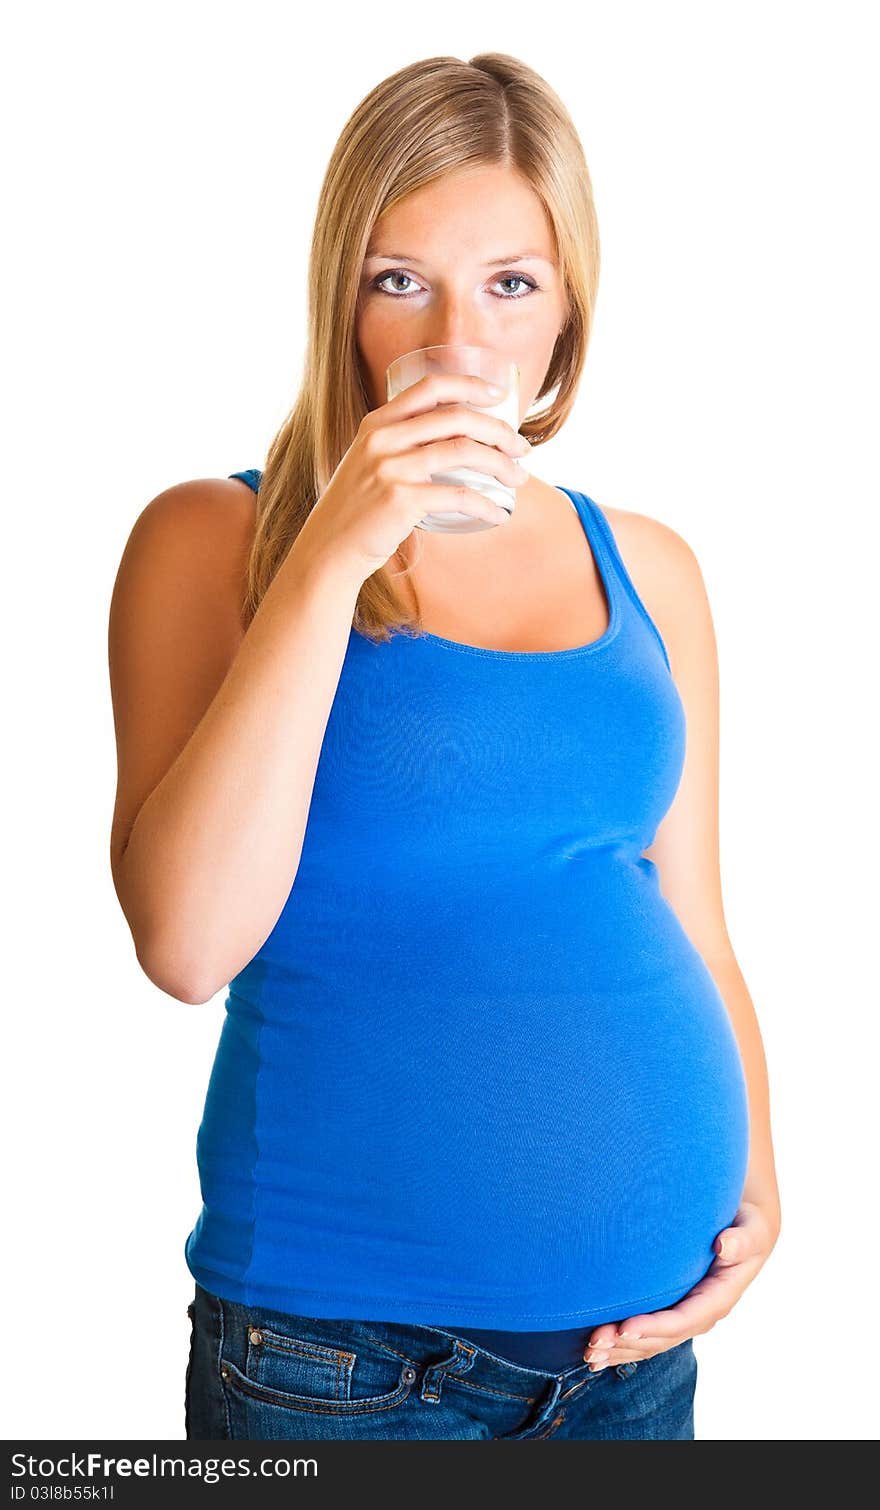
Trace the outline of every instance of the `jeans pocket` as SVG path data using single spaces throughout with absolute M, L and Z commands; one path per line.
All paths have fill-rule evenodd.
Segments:
M 408 1360 L 369 1344 L 358 1336 L 356 1346 L 329 1337 L 307 1318 L 291 1318 L 290 1331 L 267 1326 L 257 1316 L 247 1325 L 247 1343 L 243 1371 L 228 1358 L 222 1359 L 220 1373 L 228 1391 L 264 1404 L 294 1410 L 342 1415 L 354 1415 L 389 1409 L 407 1399 L 417 1376 L 416 1370 Z

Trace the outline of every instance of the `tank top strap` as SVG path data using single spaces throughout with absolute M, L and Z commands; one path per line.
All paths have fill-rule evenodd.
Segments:
M 261 469 L 252 468 L 230 474 L 227 474 L 228 478 L 237 478 L 243 480 L 256 494 L 262 475 Z
M 610 524 L 602 508 L 585 493 L 577 493 L 577 497 L 586 506 L 582 516 L 586 525 L 589 520 L 593 526 L 589 531 L 591 543 L 595 549 L 598 544 L 602 559 L 610 564 L 611 570 L 623 589 L 628 599 L 644 621 L 655 638 L 667 668 L 671 672 L 671 665 L 665 644 L 658 628 L 638 592 L 625 565 Z

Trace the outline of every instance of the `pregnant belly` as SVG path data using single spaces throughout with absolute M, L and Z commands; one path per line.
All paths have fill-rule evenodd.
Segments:
M 712 1241 L 736 1214 L 749 1155 L 746 1087 L 737 1045 L 723 999 L 698 953 L 682 948 L 668 972 L 652 970 L 625 990 L 535 989 L 526 972 L 522 990 L 499 999 L 487 991 L 446 996 L 437 978 L 404 1003 L 370 983 L 356 999 L 330 991 L 323 999 L 294 997 L 261 1026 L 255 1136 L 247 1123 L 252 1098 L 235 1094 L 233 1058 L 228 1065 L 229 1098 L 215 1098 L 216 1138 L 208 1114 L 202 1129 L 205 1175 L 226 1165 L 256 1222 L 250 1274 L 285 1272 L 314 1294 L 312 1314 L 354 1315 L 478 1326 L 536 1329 L 587 1324 L 671 1305 L 700 1279 L 713 1260 Z M 257 1189 L 235 1172 L 235 1117 L 242 1107 L 242 1155 Z M 236 1055 L 233 1024 L 226 1054 Z

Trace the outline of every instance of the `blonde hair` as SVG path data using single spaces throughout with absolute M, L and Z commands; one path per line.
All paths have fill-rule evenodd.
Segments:
M 540 198 L 553 224 L 569 313 L 555 345 L 538 399 L 557 389 L 549 407 L 524 419 L 520 429 L 533 445 L 548 440 L 560 429 L 572 406 L 589 339 L 599 277 L 599 236 L 590 178 L 577 131 L 559 98 L 541 77 L 514 56 L 486 52 L 467 61 L 441 55 L 412 63 L 383 80 L 362 100 L 344 126 L 325 173 L 311 244 L 308 283 L 308 333 L 301 392 L 270 445 L 257 497 L 257 527 L 248 562 L 243 621 L 246 628 L 318 498 L 322 495 L 370 407 L 354 335 L 363 261 L 375 221 L 406 196 L 450 172 L 504 164 L 515 168 Z M 395 589 L 393 558 L 365 580 L 358 595 L 352 626 L 375 642 L 386 642 L 394 631 L 418 631 L 419 624 Z

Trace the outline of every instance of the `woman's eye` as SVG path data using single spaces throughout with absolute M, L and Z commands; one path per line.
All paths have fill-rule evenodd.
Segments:
M 393 271 L 385 274 L 376 280 L 374 286 L 378 288 L 389 278 L 403 279 L 409 282 L 412 282 L 408 275 L 402 272 L 397 271 Z M 381 292 L 389 292 L 391 291 L 382 289 Z
M 391 270 L 374 279 L 372 286 L 379 291 L 400 299 L 412 297 L 412 293 L 402 290 L 395 292 L 382 286 L 390 279 L 403 280 L 411 284 L 414 280 L 402 270 Z M 538 287 L 535 283 L 524 275 L 516 274 L 504 274 L 494 281 L 500 284 L 521 284 L 529 293 Z M 497 296 L 510 301 L 528 296 L 526 292 L 508 293 Z
M 530 289 L 534 289 L 536 286 L 533 282 L 522 275 L 514 274 L 505 274 L 497 281 L 507 283 L 518 283 L 524 285 Z M 507 295 L 514 298 L 525 297 L 522 293 L 514 295 Z

